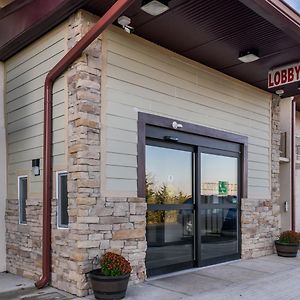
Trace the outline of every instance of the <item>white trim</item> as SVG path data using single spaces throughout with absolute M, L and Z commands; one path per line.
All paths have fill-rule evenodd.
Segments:
M 57 210 L 56 208 L 57 217 L 56 215 L 57 227 L 59 229 L 67 229 L 70 227 L 63 225 L 61 225 L 60 215 L 60 208 L 61 206 L 59 194 L 59 179 L 60 175 L 68 175 L 68 172 L 66 171 L 57 171 L 56 174 L 56 188 L 55 195 L 57 203 Z
M 20 179 L 25 178 L 27 179 L 27 196 L 26 201 L 28 198 L 28 175 L 22 175 L 17 177 L 18 189 L 18 223 L 21 225 L 27 225 L 27 219 L 26 222 L 21 222 L 21 204 L 20 199 L 21 201 L 20 196 Z

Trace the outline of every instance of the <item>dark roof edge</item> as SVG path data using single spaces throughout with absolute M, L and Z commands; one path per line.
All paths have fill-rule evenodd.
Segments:
M 280 0 L 238 0 L 242 3 L 267 20 L 275 26 L 280 29 L 296 41 L 300 43 L 300 16 L 292 9 L 286 4 Z
M 32 0 L 27 5 L 15 10 L 10 10 L 12 11 L 0 20 L 0 61 L 4 61 L 6 60 L 21 50 L 35 40 L 53 28 L 67 18 L 73 13 L 82 7 L 88 0 Z M 25 24 L 24 28 L 19 26 L 15 21 L 17 19 L 23 21 L 19 24 Z M 5 28 L 10 28 L 9 32 L 10 36 L 5 35 Z

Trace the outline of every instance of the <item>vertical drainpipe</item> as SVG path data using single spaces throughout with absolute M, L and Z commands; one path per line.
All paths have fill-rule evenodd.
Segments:
M 116 2 L 99 20 L 82 38 L 49 72 L 46 77 L 44 87 L 44 131 L 43 154 L 44 159 L 43 170 L 43 217 L 42 248 L 42 278 L 37 282 L 35 284 L 37 288 L 42 288 L 48 284 L 50 280 L 51 268 L 51 209 L 52 187 L 52 97 L 53 85 L 55 81 L 76 59 L 80 57 L 83 51 L 111 24 L 136 0 L 117 0 Z
M 296 229 L 296 214 L 295 209 L 296 211 L 295 203 L 296 199 L 296 188 L 295 184 L 296 168 L 296 139 L 295 135 L 296 121 L 296 105 L 297 97 L 293 97 L 295 98 L 292 101 L 292 118 L 291 139 L 291 202 L 292 212 L 291 229 L 294 230 Z

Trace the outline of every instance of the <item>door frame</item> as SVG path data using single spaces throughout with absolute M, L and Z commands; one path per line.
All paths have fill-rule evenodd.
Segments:
M 146 113 L 140 112 L 138 114 L 138 124 L 137 167 L 137 193 L 138 197 L 145 198 L 145 163 L 146 133 L 146 129 L 147 125 L 155 126 L 164 129 L 170 129 L 179 132 L 187 133 L 209 138 L 216 140 L 216 144 L 219 141 L 224 141 L 239 144 L 241 152 L 241 195 L 241 199 L 247 198 L 248 192 L 248 137 L 224 131 L 211 128 L 182 121 L 181 120 L 168 118 Z M 174 129 L 172 125 L 174 121 L 175 121 L 183 126 L 180 128 Z
M 197 147 L 195 154 L 199 158 L 195 160 L 200 162 L 199 155 L 199 149 L 213 150 L 215 152 L 239 153 L 239 195 L 240 201 L 238 207 L 238 211 L 239 225 L 237 229 L 238 237 L 238 254 L 231 255 L 226 258 L 222 257 L 209 260 L 203 261 L 199 255 L 199 238 L 195 237 L 196 246 L 197 252 L 195 264 L 194 266 L 198 267 L 216 263 L 240 258 L 241 250 L 241 200 L 247 198 L 248 188 L 248 137 L 199 125 L 188 123 L 177 119 L 173 119 L 140 112 L 138 114 L 138 147 L 137 145 L 138 155 L 137 159 L 138 167 L 138 171 L 137 185 L 138 197 L 145 198 L 145 182 L 146 176 L 145 171 L 145 161 L 146 139 L 157 138 L 162 139 L 167 136 L 157 137 L 160 133 L 165 132 L 174 138 L 174 134 L 179 139 L 178 143 Z M 207 139 L 208 147 L 196 143 L 198 139 L 203 140 Z M 174 130 L 173 123 L 174 121 L 182 125 L 178 128 Z M 195 235 L 199 230 L 199 224 L 195 224 L 196 228 Z M 196 199 L 199 193 L 198 189 L 194 191 Z M 198 174 L 195 173 L 195 180 L 200 179 Z M 196 223 L 199 222 L 199 216 L 195 217 Z M 151 136 L 151 132 L 154 132 L 154 136 Z M 187 133 L 189 137 L 187 140 Z

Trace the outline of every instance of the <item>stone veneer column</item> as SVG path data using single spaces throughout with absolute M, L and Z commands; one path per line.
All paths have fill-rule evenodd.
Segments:
M 52 284 L 79 296 L 87 295 L 89 291 L 89 285 L 85 274 L 92 269 L 93 259 L 96 255 L 100 256 L 107 251 L 112 251 L 120 253 L 130 260 L 133 270 L 131 277 L 131 282 L 137 282 L 144 279 L 146 243 L 145 239 L 146 211 L 145 199 L 120 197 L 115 198 L 100 196 L 100 146 L 101 122 L 100 118 L 101 102 L 101 73 L 102 45 L 101 36 L 86 49 L 81 57 L 76 61 L 68 72 L 68 124 L 68 174 L 69 224 L 69 232 L 67 238 L 65 250 L 69 253 L 69 260 L 65 266 L 61 266 L 61 271 L 66 270 L 66 275 L 57 276 Z M 70 20 L 68 36 L 68 48 L 72 47 L 96 21 L 95 17 L 83 11 L 79 11 Z M 61 276 L 65 276 L 60 284 Z
M 280 196 L 280 179 L 279 175 L 280 171 L 280 118 L 280 97 L 276 95 L 273 95 L 272 100 L 272 134 L 271 139 L 272 145 L 271 152 L 272 150 L 271 157 L 271 196 L 272 202 L 277 204 L 278 206 L 276 210 L 277 213 L 280 214 L 279 198 Z M 280 221 L 280 217 L 279 220 L 278 227 L 281 227 Z
M 252 258 L 267 255 L 274 253 L 274 239 L 278 236 L 280 227 L 280 214 L 279 195 L 280 191 L 279 180 L 280 134 L 280 108 L 279 103 L 281 98 L 277 96 L 273 96 L 272 100 L 271 113 L 272 118 L 271 123 L 271 171 L 271 199 L 242 199 L 241 218 L 242 244 L 242 258 Z

